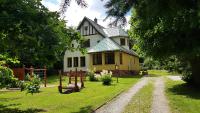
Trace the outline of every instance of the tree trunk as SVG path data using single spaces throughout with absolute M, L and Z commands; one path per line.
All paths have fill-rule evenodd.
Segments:
M 200 57 L 197 58 L 191 62 L 192 71 L 193 83 L 196 87 L 200 87 Z

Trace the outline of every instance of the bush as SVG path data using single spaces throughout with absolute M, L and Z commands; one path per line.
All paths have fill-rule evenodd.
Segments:
M 109 73 L 107 70 L 103 70 L 101 73 L 101 80 L 103 85 L 111 85 L 112 79 L 112 72 L 110 71 Z
M 29 77 L 31 76 L 29 75 L 26 76 L 30 79 L 29 80 L 26 84 L 25 88 L 27 91 L 27 93 L 31 93 L 31 94 L 35 93 L 39 93 L 40 85 L 40 81 L 41 83 L 39 76 L 40 75 L 33 74 L 33 77 Z M 24 87 L 23 84 L 22 87 Z
M 18 83 L 18 79 L 16 78 L 14 78 L 13 72 L 10 68 L 6 67 L 0 66 L 0 88 L 5 88 L 3 87 L 10 88 L 14 88 L 19 87 Z
M 90 70 L 86 73 L 86 77 L 87 75 L 89 77 L 89 81 L 98 81 L 98 80 L 95 76 L 95 71 L 94 70 Z

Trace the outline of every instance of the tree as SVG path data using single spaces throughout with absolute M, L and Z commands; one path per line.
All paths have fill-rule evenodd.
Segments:
M 190 82 L 196 85 L 196 86 L 200 86 L 200 77 L 199 73 L 200 57 L 200 39 L 199 35 L 200 29 L 200 22 L 199 24 L 200 16 L 200 1 L 198 0 L 153 0 L 155 1 L 149 0 L 128 0 L 123 3 L 124 0 L 118 0 L 120 1 L 113 0 L 109 0 L 107 5 L 108 11 L 108 15 L 119 18 L 124 16 L 131 8 L 133 8 L 131 22 L 130 36 L 137 39 L 138 45 L 140 49 L 144 52 L 146 56 L 150 56 L 156 59 L 164 59 L 175 55 L 179 60 L 184 62 L 190 67 L 191 73 L 191 78 Z
M 79 33 L 74 30 L 74 29 L 66 27 L 66 21 L 59 19 L 60 17 L 58 12 L 51 12 L 41 4 L 41 0 L 0 0 L 0 25 L 1 23 L 0 30 L 0 49 L 1 53 L 6 53 L 13 57 L 17 57 L 21 62 L 21 64 L 37 66 L 42 66 L 46 65 L 50 67 L 55 63 L 62 60 L 65 49 L 71 49 L 71 44 L 72 40 L 80 41 L 81 37 Z

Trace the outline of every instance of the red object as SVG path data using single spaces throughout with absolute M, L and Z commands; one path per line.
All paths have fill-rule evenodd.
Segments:
M 24 80 L 25 74 L 25 69 L 23 68 L 12 68 L 14 76 L 20 80 Z

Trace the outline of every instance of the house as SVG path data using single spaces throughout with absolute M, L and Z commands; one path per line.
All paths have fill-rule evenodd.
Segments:
M 80 23 L 77 28 L 77 29 L 86 40 L 84 44 L 84 46 L 87 50 L 87 54 L 82 54 L 82 53 L 78 51 L 74 51 L 74 52 L 68 50 L 65 52 L 64 59 L 64 72 L 69 72 L 70 70 L 74 71 L 75 69 L 85 71 L 95 69 L 96 71 L 109 70 L 114 71 L 116 70 L 116 66 L 118 67 L 118 71 L 126 73 L 132 72 L 136 73 L 139 72 L 140 67 L 139 66 L 139 58 L 137 54 L 132 50 L 129 47 L 129 39 L 128 35 L 123 29 L 118 27 L 108 28 L 104 28 L 103 26 L 99 25 L 96 18 L 95 18 L 93 22 L 92 20 L 86 17 L 84 17 L 84 18 Z M 71 46 L 76 47 L 79 45 L 75 42 L 73 42 Z

